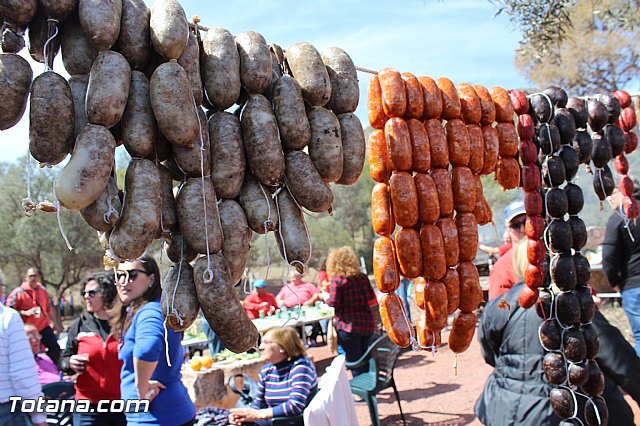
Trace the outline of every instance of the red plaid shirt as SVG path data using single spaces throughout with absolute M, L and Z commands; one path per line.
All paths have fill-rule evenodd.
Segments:
M 375 322 L 370 308 L 369 301 L 377 299 L 368 278 L 364 273 L 359 275 L 350 277 L 335 276 L 331 278 L 330 291 L 330 296 L 327 302 L 329 305 L 335 308 L 335 324 L 336 330 L 342 330 L 348 333 L 354 332 L 363 335 L 370 335 L 374 332 Z

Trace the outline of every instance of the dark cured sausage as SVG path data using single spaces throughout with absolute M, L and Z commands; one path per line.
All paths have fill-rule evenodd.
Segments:
M 427 131 L 422 123 L 418 120 L 414 119 L 409 119 L 407 123 L 411 141 L 412 153 L 412 171 L 420 173 L 427 173 L 431 168 L 431 161 L 430 144 Z
M 459 262 L 472 262 L 475 257 L 476 257 L 478 245 L 478 237 L 477 222 L 473 213 L 460 213 L 456 215 L 455 222 L 458 233 L 459 255 Z
M 400 226 L 409 228 L 415 226 L 418 222 L 418 199 L 415 184 L 411 175 L 406 172 L 394 172 L 389 180 L 390 189 L 393 212 L 396 222 Z
M 446 274 L 441 281 L 444 285 L 446 289 L 447 293 L 447 314 L 450 315 L 458 309 L 460 300 L 460 288 L 459 277 L 456 269 L 449 268 Z
M 428 119 L 424 124 L 429 138 L 431 158 L 431 168 L 447 168 L 449 164 L 449 155 L 447 137 L 443 126 L 440 120 L 434 119 Z
M 484 138 L 481 127 L 475 124 L 469 124 L 466 126 L 469 137 L 470 147 L 470 156 L 468 166 L 472 172 L 478 174 L 482 172 L 484 161 L 484 153 L 485 147 Z
M 438 281 L 428 281 L 424 289 L 425 305 L 425 315 L 427 328 L 431 330 L 442 330 L 447 324 L 447 291 L 444 285 Z
M 466 126 L 462 120 L 458 119 L 450 119 L 445 126 L 450 162 L 454 167 L 459 166 L 468 166 L 470 155 L 470 142 L 468 132 Z
M 472 213 L 475 207 L 476 195 L 476 183 L 473 174 L 469 168 L 465 167 L 454 167 L 451 172 L 452 184 L 452 188 L 454 199 L 454 208 L 459 213 Z
M 423 269 L 424 275 L 430 279 L 439 280 L 445 276 L 447 270 L 444 252 L 444 245 L 442 235 L 440 229 L 434 225 L 426 224 L 421 227 L 420 233 L 421 245 L 423 257 Z
M 384 130 L 390 167 L 394 170 L 399 171 L 407 171 L 411 170 L 412 162 L 412 150 L 410 133 L 406 122 L 401 118 L 391 118 L 386 122 Z
M 394 293 L 389 294 L 384 294 L 380 301 L 380 314 L 383 326 L 392 341 L 397 345 L 401 347 L 407 347 L 411 344 L 412 330 L 409 326 L 401 299 Z
M 440 230 L 442 234 L 443 242 L 445 249 L 445 261 L 447 267 L 453 267 L 458 263 L 459 257 L 459 253 L 458 232 L 453 218 L 440 218 L 436 223 L 436 225 Z
M 485 147 L 484 151 L 483 166 L 481 174 L 485 175 L 494 172 L 498 161 L 499 143 L 497 132 L 492 126 L 488 125 L 482 127 L 482 132 L 483 134 Z
M 372 215 L 372 226 L 377 235 L 390 237 L 395 228 L 395 224 L 391 204 L 391 200 L 389 184 L 379 183 L 373 187 L 371 201 Z
M 387 237 L 379 237 L 374 243 L 374 254 L 373 258 L 374 276 L 378 289 L 384 293 L 390 293 L 396 290 L 399 285 L 399 277 L 396 259 L 396 254 L 393 241 Z
M 432 78 L 425 76 L 420 76 L 418 79 L 422 87 L 424 98 L 424 120 L 439 118 L 442 112 L 442 100 L 439 89 L 436 83 Z
M 474 85 L 474 88 L 480 100 L 481 107 L 482 113 L 480 124 L 484 126 L 493 124 L 496 115 L 495 106 L 492 98 L 490 93 L 484 86 L 480 85 Z
M 454 319 L 451 332 L 448 341 L 449 348 L 455 353 L 460 353 L 465 351 L 469 346 L 473 338 L 476 326 L 476 314 L 462 312 Z
M 370 81 L 368 86 L 367 101 L 367 112 L 370 125 L 375 129 L 383 129 L 387 119 L 382 104 L 382 89 L 381 89 L 378 76 L 374 75 Z
M 370 174 L 373 180 L 377 182 L 383 183 L 387 182 L 391 174 L 391 169 L 389 164 L 386 140 L 384 132 L 381 130 L 374 130 L 369 134 L 368 155 Z
M 386 117 L 401 117 L 405 115 L 407 105 L 405 85 L 400 73 L 396 70 L 391 68 L 384 68 L 378 72 L 379 81 L 382 92 L 382 104 Z
M 499 146 L 499 155 L 502 157 L 515 157 L 518 152 L 518 136 L 516 132 L 515 126 L 511 123 L 498 123 L 496 130 L 498 134 Z
M 432 178 L 426 174 L 419 173 L 414 176 L 414 180 L 418 199 L 419 211 L 419 220 L 423 223 L 432 224 L 436 222 L 440 216 L 440 211 L 439 200 L 436 185 Z
M 482 300 L 482 290 L 479 283 L 479 275 L 476 266 L 470 262 L 463 262 L 457 265 L 457 271 L 459 275 L 460 285 L 460 305 L 459 307 L 462 312 L 473 312 Z
M 449 217 L 452 215 L 454 208 L 454 203 L 451 182 L 449 174 L 446 169 L 435 169 L 430 172 L 430 174 L 436 186 L 440 205 L 440 217 Z
M 436 80 L 437 85 L 440 90 L 443 107 L 441 118 L 445 120 L 449 120 L 460 117 L 461 111 L 461 107 L 460 100 L 454 85 L 447 77 L 441 77 Z
M 420 238 L 417 230 L 409 228 L 405 228 L 398 231 L 395 236 L 395 241 L 398 264 L 402 275 L 410 279 L 416 278 L 421 275 L 423 270 L 422 259 L 422 253 L 420 245 Z
M 456 87 L 461 105 L 462 117 L 465 123 L 470 124 L 478 124 L 482 117 L 482 110 L 480 100 L 473 86 L 467 83 L 459 83 Z
M 405 113 L 405 117 L 408 118 L 421 119 L 424 112 L 424 98 L 421 85 L 417 78 L 412 74 L 408 72 L 403 72 L 401 77 L 405 84 L 407 107 Z

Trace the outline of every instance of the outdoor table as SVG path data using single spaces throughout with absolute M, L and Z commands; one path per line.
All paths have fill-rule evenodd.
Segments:
M 261 335 L 266 330 L 274 327 L 291 326 L 300 328 L 301 330 L 303 342 L 306 342 L 307 336 L 305 326 L 317 323 L 323 320 L 331 320 L 334 316 L 334 309 L 326 306 L 322 309 L 314 308 L 310 308 L 305 311 L 300 311 L 299 316 L 292 311 L 294 310 L 287 310 L 291 315 L 287 314 L 287 318 L 279 317 L 275 315 L 254 319 L 252 321 Z

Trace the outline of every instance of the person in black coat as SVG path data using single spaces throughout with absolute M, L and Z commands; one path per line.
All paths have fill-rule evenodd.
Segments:
M 520 281 L 502 297 L 492 300 L 486 305 L 478 332 L 481 349 L 485 361 L 494 367 L 475 406 L 474 412 L 482 423 L 488 425 L 557 425 L 562 421 L 551 409 L 549 396 L 552 386 L 546 382 L 542 367 L 542 360 L 545 354 L 538 337 L 538 328 L 542 322 L 535 309 L 523 309 L 518 302 L 518 297 L 524 284 Z M 640 405 L 640 362 L 633 349 L 617 329 L 609 323 L 600 312 L 596 311 L 592 323 L 598 333 L 600 341 L 600 352 L 596 359 L 605 377 L 605 387 L 603 395 L 609 411 L 609 424 L 619 426 L 634 425 L 633 413 L 619 389 L 618 384 Z M 578 397 L 580 403 L 585 399 Z

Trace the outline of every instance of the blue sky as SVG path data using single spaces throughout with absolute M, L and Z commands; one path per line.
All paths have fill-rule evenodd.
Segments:
M 312 43 L 319 51 L 334 46 L 343 48 L 358 66 L 375 70 L 386 67 L 433 77 L 447 76 L 455 83 L 463 81 L 488 87 L 499 85 L 508 89 L 528 86 L 526 82 L 517 72 L 513 64 L 514 54 L 521 36 L 505 16 L 494 17 L 495 9 L 488 0 L 412 0 L 397 2 L 373 0 L 369 1 L 329 0 L 324 1 L 238 0 L 231 2 L 214 2 L 202 0 L 180 0 L 188 18 L 198 14 L 202 25 L 210 27 L 223 27 L 235 34 L 248 30 L 260 32 L 269 43 L 276 43 L 285 48 L 296 42 L 305 41 Z M 15 128 L 0 132 L 0 160 L 11 161 L 28 151 L 28 107 L 23 118 Z M 370 78 L 369 74 L 359 73 L 361 100 L 356 113 L 366 127 L 366 87 Z M 66 75 L 59 54 L 53 69 Z M 43 71 L 43 65 L 31 62 L 35 75 Z M 25 48 L 21 54 L 28 55 Z M 145 0 L 151 6 L 153 1 Z

